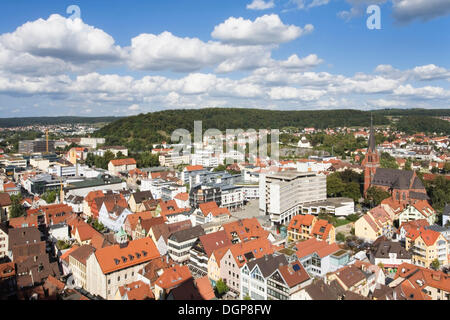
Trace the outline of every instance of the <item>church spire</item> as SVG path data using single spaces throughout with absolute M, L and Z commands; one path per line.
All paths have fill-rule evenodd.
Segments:
M 376 143 L 375 134 L 373 126 L 373 117 L 371 113 L 371 125 L 370 129 L 369 146 L 369 150 L 373 152 L 377 151 L 376 150 Z

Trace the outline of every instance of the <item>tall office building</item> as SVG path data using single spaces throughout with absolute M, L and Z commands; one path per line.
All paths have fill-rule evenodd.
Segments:
M 25 154 L 38 153 L 43 153 L 47 151 L 46 141 L 44 140 L 25 140 L 19 142 L 19 153 Z M 55 141 L 49 141 L 48 144 L 48 152 L 55 152 Z
M 327 196 L 326 189 L 326 177 L 312 173 L 303 173 L 295 171 L 288 171 L 275 174 L 260 175 L 259 188 L 260 199 L 259 206 L 262 213 L 269 216 L 273 225 L 283 225 L 288 224 L 293 217 L 301 212 L 301 204 L 310 202 L 326 200 Z

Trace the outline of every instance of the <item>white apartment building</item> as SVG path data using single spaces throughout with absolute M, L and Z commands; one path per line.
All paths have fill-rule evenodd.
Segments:
M 221 205 L 222 207 L 231 208 L 243 207 L 244 198 L 243 191 L 241 187 L 230 185 L 231 186 L 226 185 L 221 187 Z
M 86 265 L 86 283 L 87 291 L 93 295 L 97 295 L 105 299 L 109 300 L 113 299 L 119 287 L 134 282 L 138 280 L 138 272 L 150 261 L 160 257 L 158 250 L 151 238 L 148 237 L 137 240 L 131 241 L 125 244 L 109 246 L 97 250 L 87 258 Z
M 0 225 L 0 258 L 2 258 L 8 255 L 9 239 L 7 228 L 2 225 Z
M 59 164 L 50 164 L 47 169 L 46 169 L 49 174 L 59 176 L 57 177 L 68 176 L 76 176 L 77 172 L 77 171 L 75 166 L 71 166 Z
M 168 153 L 159 156 L 160 165 L 162 166 L 169 167 L 175 167 L 181 164 L 189 164 L 190 162 L 190 154 L 184 153 L 186 154 L 172 153 Z
M 204 150 L 199 150 L 194 154 L 192 155 L 191 160 L 192 165 L 194 166 L 198 165 L 206 167 L 217 167 L 219 164 L 219 159 L 216 155 L 215 157 L 213 150 L 203 149 Z
M 289 223 L 294 216 L 300 213 L 300 208 L 303 203 L 326 200 L 327 196 L 326 191 L 326 177 L 322 175 L 318 175 L 314 173 L 304 173 L 293 171 L 288 171 L 274 174 L 261 174 L 259 186 L 259 206 L 262 213 L 270 216 L 272 224 L 283 225 Z

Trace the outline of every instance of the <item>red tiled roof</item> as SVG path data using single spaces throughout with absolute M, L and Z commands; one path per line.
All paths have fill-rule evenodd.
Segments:
M 312 215 L 295 215 L 291 220 L 288 227 L 288 230 L 297 229 L 302 226 L 311 226 L 313 223 L 315 217 Z
M 205 168 L 201 165 L 198 165 L 194 166 L 187 166 L 185 169 L 185 170 L 190 172 L 193 171 L 197 171 L 202 170 Z
M 126 159 L 118 159 L 112 160 L 110 161 L 113 166 L 133 165 L 136 165 L 136 160 L 132 158 L 128 158 Z
M 216 202 L 213 201 L 211 202 L 199 204 L 199 207 L 204 216 L 206 216 L 210 213 L 215 217 L 221 215 L 231 215 L 228 209 L 226 208 L 219 208 Z
M 189 194 L 187 193 L 180 193 L 176 195 L 175 198 L 176 199 L 184 201 L 187 201 L 189 198 Z
M 210 257 L 214 250 L 231 245 L 232 244 L 224 230 L 223 230 L 211 233 L 199 237 L 200 240 L 203 245 L 203 247 L 207 256 Z
M 200 294 L 204 300 L 211 300 L 215 298 L 215 295 L 214 290 L 208 277 L 209 276 L 204 276 L 204 277 L 196 279 L 195 283 Z
M 164 270 L 163 274 L 156 280 L 155 285 L 157 285 L 165 290 L 173 288 L 193 277 L 192 276 L 188 266 L 182 266 L 178 265 Z
M 302 258 L 306 256 L 310 255 L 315 252 L 322 258 L 329 255 L 341 250 L 339 246 L 335 243 L 329 245 L 327 242 L 318 240 L 314 238 L 311 238 L 307 240 L 297 243 L 296 246 L 297 251 L 296 253 L 297 257 Z
M 79 248 L 79 245 L 76 244 L 74 245 L 63 254 L 60 257 L 60 259 L 66 261 L 64 262 L 69 263 L 69 257 L 72 252 Z
M 109 246 L 97 250 L 95 253 L 97 260 L 103 273 L 106 274 L 139 264 L 147 262 L 160 256 L 159 252 L 152 239 L 147 237 L 137 240 L 130 241 L 125 248 L 118 245 Z
M 247 241 L 256 238 L 261 238 L 266 239 L 270 235 L 270 231 L 264 230 L 257 219 L 258 218 L 253 218 L 249 219 L 244 219 L 222 225 L 230 240 L 234 240 L 232 234 L 236 234 L 238 238 L 242 241 Z
M 129 301 L 130 300 L 139 300 L 154 299 L 154 296 L 150 286 L 145 283 L 141 281 L 137 281 L 132 283 L 119 287 L 119 290 L 121 297 L 127 295 Z
M 26 225 L 29 227 L 37 227 L 38 225 L 38 216 L 36 215 L 27 215 L 25 216 L 13 218 L 10 218 L 9 223 L 9 225 L 13 228 L 20 228 Z

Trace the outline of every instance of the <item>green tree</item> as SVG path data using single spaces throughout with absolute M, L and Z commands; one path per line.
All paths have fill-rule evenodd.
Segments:
M 351 198 L 352 199 L 356 202 L 358 202 L 361 197 L 362 197 L 360 185 L 356 182 L 346 183 L 343 193 L 342 191 L 342 196 L 345 197 Z
M 229 289 L 225 282 L 221 279 L 217 281 L 216 286 L 217 293 L 221 296 L 226 293 Z
M 405 170 L 411 171 L 412 169 L 412 161 L 409 159 L 407 159 L 405 163 L 404 171 Z
M 341 179 L 339 175 L 339 173 L 333 173 L 327 176 L 327 195 L 330 197 L 339 197 L 345 189 L 345 185 Z
M 55 203 L 57 196 L 57 192 L 55 191 L 47 191 L 40 197 L 44 200 L 49 204 Z
M 450 162 L 446 162 L 443 169 L 444 173 L 446 174 L 450 173 Z
M 226 167 L 227 169 L 226 165 L 221 164 L 215 168 L 214 169 L 213 171 L 216 172 L 226 171 Z
M 336 236 L 336 240 L 342 242 L 346 241 L 345 240 L 345 235 L 343 233 L 339 232 Z
M 431 264 L 431 267 L 435 270 L 439 270 L 440 264 L 439 260 L 437 258 L 433 260 Z
M 253 300 L 249 297 L 251 296 L 245 295 L 247 296 L 244 296 L 243 300 L 247 300 L 248 301 Z
M 26 214 L 26 210 L 25 209 L 21 204 L 22 197 L 19 193 L 19 195 L 13 195 L 9 198 L 11 198 L 11 203 L 10 216 L 13 218 L 24 216 Z
M 352 222 L 356 222 L 359 218 L 360 217 L 356 214 L 352 214 L 350 215 L 349 215 L 345 218 L 348 220 Z
M 397 161 L 396 163 L 396 159 L 389 154 L 385 152 L 383 152 L 380 157 L 380 166 L 381 168 L 385 168 L 398 169 L 399 167 Z
M 391 197 L 390 193 L 374 186 L 372 186 L 367 190 L 366 197 L 365 202 L 366 200 L 366 204 L 370 204 L 374 206 L 376 206 L 380 205 L 383 200 L 388 198 Z

